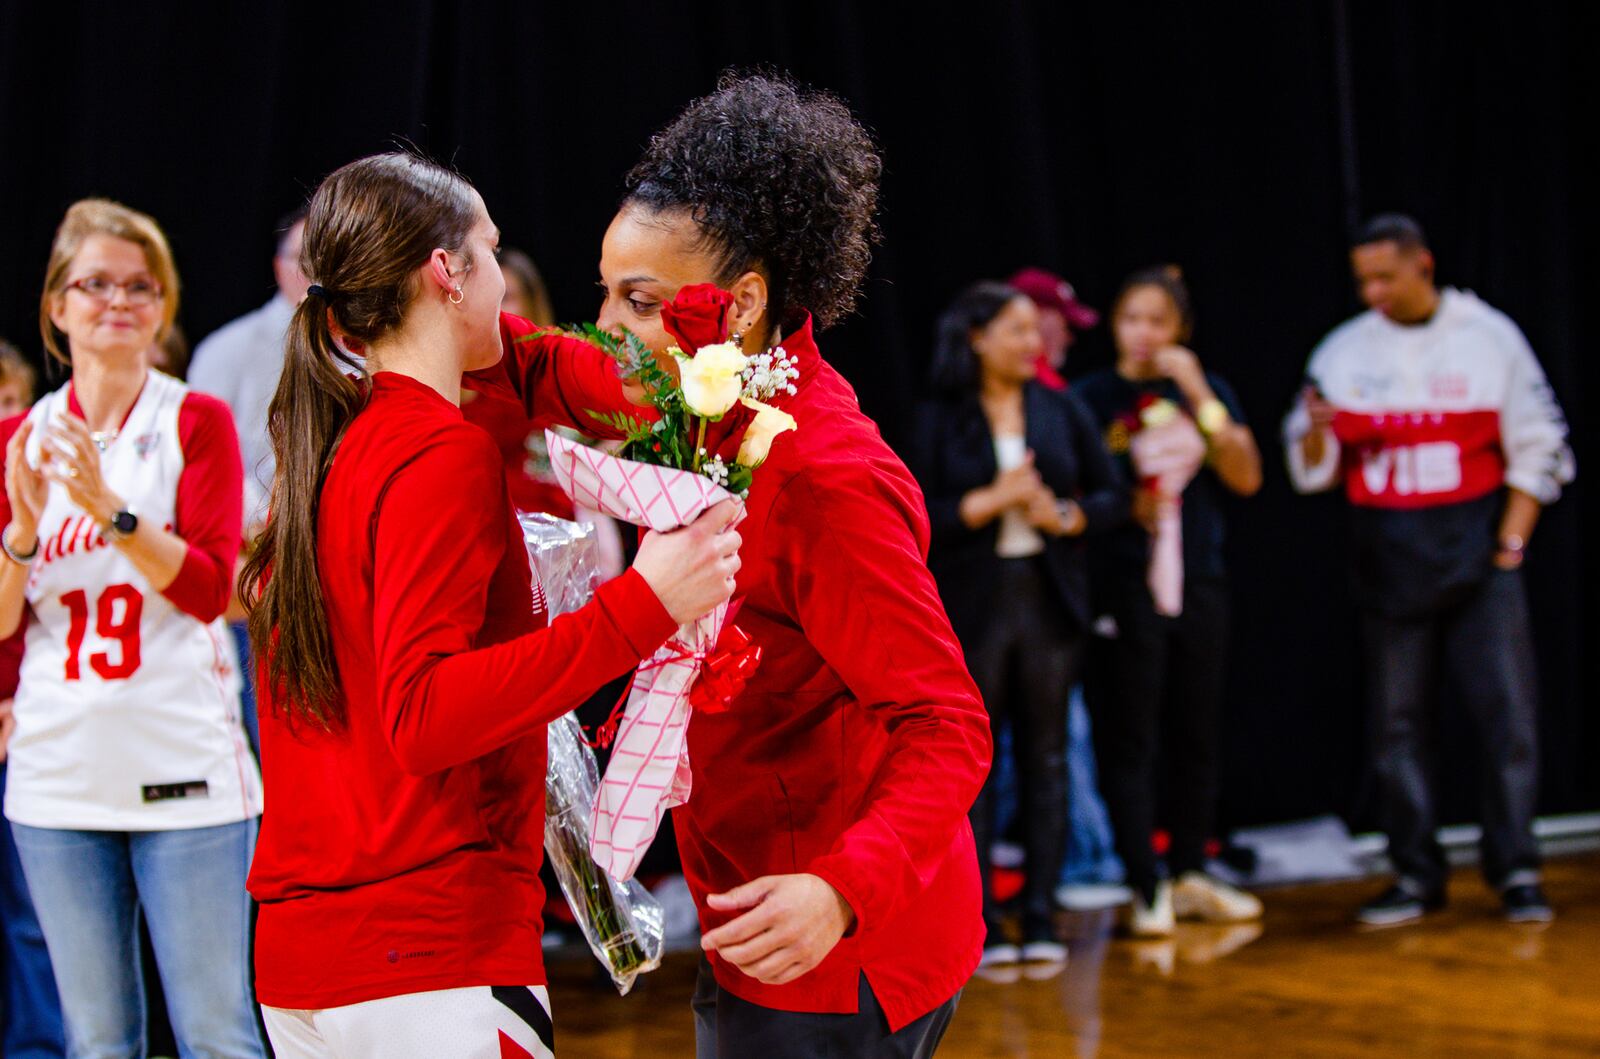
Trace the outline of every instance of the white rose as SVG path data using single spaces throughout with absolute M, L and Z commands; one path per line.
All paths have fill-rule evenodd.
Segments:
M 797 429 L 797 422 L 793 416 L 775 407 L 744 397 L 740 402 L 757 413 L 742 439 L 736 460 L 739 464 L 749 467 L 759 466 L 768 456 L 773 440 L 780 434 Z
M 748 364 L 748 358 L 734 343 L 726 342 L 703 347 L 692 357 L 677 356 L 680 369 L 680 383 L 686 405 L 694 414 L 708 418 L 718 418 L 727 412 L 739 399 L 744 386 L 741 374 Z

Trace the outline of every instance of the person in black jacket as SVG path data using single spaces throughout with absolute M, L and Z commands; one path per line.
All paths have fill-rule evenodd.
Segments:
M 912 464 L 924 489 L 932 526 L 931 569 L 996 729 L 1010 717 L 1018 753 L 1027 873 L 1020 950 L 1005 935 L 989 877 L 989 850 L 995 829 L 992 775 L 971 811 L 985 891 L 985 915 L 989 930 L 983 963 L 1063 960 L 1067 956 L 1052 927 L 1052 891 L 1061 868 L 1066 832 L 1064 695 L 1077 679 L 1091 618 L 1082 535 L 1127 519 L 1129 494 L 1088 409 L 1070 393 L 1053 391 L 1034 381 L 1042 344 L 1036 307 L 1026 295 L 1008 285 L 981 281 L 960 294 L 940 318 L 932 380 L 940 397 L 921 413 Z

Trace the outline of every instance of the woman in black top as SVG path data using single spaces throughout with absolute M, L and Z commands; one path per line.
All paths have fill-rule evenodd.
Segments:
M 1066 958 L 1051 926 L 1052 890 L 1060 872 L 1066 833 L 1066 694 L 1077 680 L 1090 618 L 1083 536 L 1127 518 L 1127 488 L 1103 446 L 1091 414 L 1077 398 L 1034 382 L 1041 345 L 1037 310 L 1029 298 L 1003 283 L 981 282 L 962 292 L 940 319 L 932 378 L 940 398 L 922 412 L 912 465 L 924 489 L 932 526 L 931 568 L 995 727 L 1011 716 L 1018 750 L 1027 874 L 1021 950 L 1005 938 L 989 879 L 989 850 L 994 834 L 992 776 L 973 806 L 972 820 L 985 887 L 986 964 Z
M 1125 282 L 1111 315 L 1118 363 L 1079 380 L 1075 391 L 1092 408 L 1110 450 L 1136 485 L 1131 520 L 1097 540 L 1092 554 L 1097 610 L 1110 616 L 1116 628 L 1102 667 L 1097 660 L 1088 689 L 1094 720 L 1101 783 L 1134 899 L 1130 927 L 1137 936 L 1172 934 L 1174 917 L 1236 922 L 1260 916 L 1260 901 L 1205 874 L 1205 845 L 1215 825 L 1222 694 L 1228 645 L 1228 607 L 1222 551 L 1225 497 L 1255 494 L 1261 483 L 1260 455 L 1230 386 L 1204 368 L 1187 347 L 1193 320 L 1190 294 L 1175 266 L 1137 272 Z M 1167 774 L 1163 779 L 1171 841 L 1167 864 L 1177 885 L 1162 879 L 1151 841 L 1156 815 L 1156 765 L 1161 737 L 1166 739 Z

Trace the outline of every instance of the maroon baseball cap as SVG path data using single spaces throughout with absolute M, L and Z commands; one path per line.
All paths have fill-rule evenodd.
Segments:
M 1060 312 L 1070 327 L 1080 331 L 1094 327 L 1101 317 L 1098 312 L 1079 300 L 1072 285 L 1053 273 L 1034 267 L 1019 270 L 1007 282 L 1026 295 L 1040 307 L 1054 309 Z

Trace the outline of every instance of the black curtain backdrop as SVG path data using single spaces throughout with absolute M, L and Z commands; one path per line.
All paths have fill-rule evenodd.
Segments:
M 478 186 L 510 243 L 529 250 L 547 274 L 562 318 L 593 317 L 598 246 L 625 172 L 648 135 L 731 66 L 774 65 L 843 95 L 879 136 L 886 159 L 884 237 L 859 314 L 822 343 L 892 441 L 903 435 L 939 308 L 965 283 L 1034 263 L 1062 272 L 1103 309 L 1123 274 L 1152 262 L 1180 262 L 1197 294 L 1199 355 L 1235 383 L 1267 457 L 1266 488 L 1232 513 L 1237 635 L 1226 732 L 1225 818 L 1239 824 L 1336 811 L 1371 824 L 1361 751 L 1364 723 L 1345 576 L 1341 501 L 1291 495 L 1277 427 L 1318 337 L 1356 310 L 1343 239 L 1351 218 L 1390 208 L 1415 212 L 1432 234 L 1444 282 L 1473 289 L 1514 317 L 1531 338 L 1570 417 L 1581 479 L 1546 516 L 1527 562 L 1544 686 L 1544 812 L 1600 808 L 1600 729 L 1589 706 L 1593 668 L 1581 527 L 1593 495 L 1580 305 L 1596 278 L 1577 234 L 1592 231 L 1594 170 L 1583 170 L 1596 99 L 1589 18 L 1581 4 L 1343 3 L 1152 4 L 974 3 L 502 3 L 39 4 L 0 5 L 0 199 L 7 207 L 0 261 L 0 333 L 37 352 L 37 297 L 52 232 L 67 204 L 84 195 L 107 194 L 154 214 L 170 232 L 186 284 L 180 322 L 193 340 L 270 297 L 271 223 L 337 165 L 403 138 L 458 167 Z M 1446 702 L 1449 816 L 1470 819 L 1472 745 Z M 1074 348 L 1073 374 L 1109 360 L 1104 327 Z

